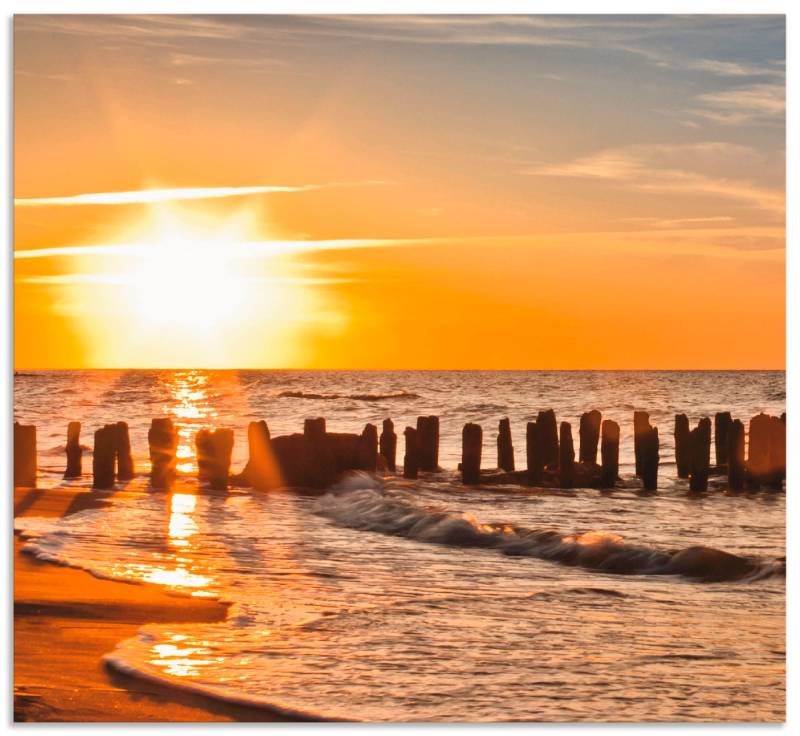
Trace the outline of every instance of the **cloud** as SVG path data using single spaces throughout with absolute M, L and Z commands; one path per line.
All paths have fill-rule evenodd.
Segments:
M 694 99 L 700 106 L 690 111 L 694 115 L 725 125 L 735 125 L 754 122 L 762 122 L 771 120 L 783 122 L 785 114 L 785 84 L 760 84 L 707 93 L 695 97 Z
M 295 186 L 263 185 L 258 186 L 152 189 L 111 192 L 89 193 L 65 196 L 29 198 L 15 198 L 14 203 L 15 207 L 75 206 L 96 205 L 115 205 L 146 204 L 160 202 L 220 198 L 273 193 L 284 193 L 301 192 L 343 186 L 369 186 L 386 183 L 378 179 L 361 182 L 335 182 L 324 184 L 314 184 Z

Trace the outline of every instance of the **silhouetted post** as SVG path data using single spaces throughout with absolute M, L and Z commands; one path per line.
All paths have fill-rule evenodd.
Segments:
M 770 417 L 763 412 L 750 419 L 748 437 L 748 453 L 747 468 L 751 487 L 756 488 L 767 479 L 769 473 L 770 455 Z
M 589 412 L 583 413 L 580 419 L 579 432 L 580 445 L 579 458 L 581 462 L 596 464 L 597 458 L 598 443 L 600 435 L 602 416 L 600 412 L 595 409 Z
M 397 436 L 394 430 L 394 425 L 391 419 L 388 418 L 383 421 L 383 430 L 380 437 L 380 454 L 385 458 L 387 470 L 391 472 L 396 472 L 396 454 Z
M 305 454 L 304 465 L 304 471 L 307 485 L 314 488 L 324 488 L 332 483 L 336 475 L 333 456 L 326 435 L 326 418 L 319 417 L 314 419 L 306 419 L 304 423 Z
M 420 452 L 418 431 L 412 427 L 406 427 L 404 432 L 405 444 L 405 452 L 403 466 L 403 477 L 409 479 L 415 479 L 418 477 L 419 463 L 419 456 Z
M 93 463 L 93 488 L 100 489 L 113 489 L 115 481 L 115 472 L 116 450 L 117 429 L 115 424 L 107 424 L 95 431 L 94 436 Z
M 148 434 L 149 451 L 151 463 L 151 484 L 154 489 L 168 490 L 175 481 L 176 471 L 176 456 L 178 441 L 177 433 L 171 418 L 153 418 Z
M 644 490 L 649 491 L 655 491 L 657 488 L 657 481 L 659 461 L 659 444 L 658 431 L 657 427 L 651 426 L 640 436 L 641 464 L 641 476 Z
M 125 481 L 130 480 L 134 478 L 134 463 L 132 455 L 128 424 L 125 422 L 116 422 L 116 429 L 117 474 L 118 480 Z
M 359 469 L 371 472 L 375 472 L 377 468 L 378 442 L 378 435 L 376 426 L 368 422 L 360 435 L 358 445 L 358 465 Z
M 227 428 L 218 428 L 211 433 L 212 461 L 210 465 L 209 482 L 210 487 L 215 490 L 227 490 L 229 475 L 232 452 L 234 444 L 234 430 Z
M 81 422 L 69 422 L 67 432 L 66 452 L 67 458 L 67 467 L 64 475 L 64 479 L 73 479 L 80 478 L 82 474 L 82 449 L 80 443 Z
M 743 423 L 737 419 L 732 421 L 727 433 L 728 483 L 730 490 L 738 491 L 744 489 L 745 477 L 745 432 Z
M 690 431 L 690 446 L 691 450 L 690 463 L 690 492 L 703 492 L 707 491 L 710 463 L 711 427 L 711 421 L 707 416 L 699 420 L 698 426 Z
M 468 423 L 464 425 L 462 433 L 462 461 L 461 465 L 462 475 L 462 482 L 465 484 L 477 484 L 480 480 L 480 474 L 482 447 L 482 429 L 480 425 L 472 423 Z
M 732 422 L 732 417 L 730 412 L 719 412 L 715 414 L 714 425 L 714 435 L 716 466 L 720 467 L 726 466 L 728 462 L 728 456 L 727 452 L 728 444 L 727 437 L 730 426 Z
M 432 438 L 431 441 L 431 448 L 432 470 L 437 472 L 439 469 L 439 452 L 440 430 L 440 422 L 438 416 L 430 416 Z
M 545 467 L 554 468 L 558 467 L 559 459 L 558 436 L 558 428 L 554 411 L 551 409 L 544 411 L 539 411 L 537 418 L 537 424 L 539 428 L 539 437 L 542 448 L 542 454 Z
M 14 485 L 22 487 L 36 487 L 37 479 L 37 456 L 36 427 L 32 425 L 24 425 L 14 422 Z
M 610 488 L 614 486 L 617 480 L 619 471 L 619 453 L 620 427 L 614 420 L 606 420 L 602 422 L 601 431 L 601 461 L 602 465 L 601 480 L 601 486 L 604 488 Z
M 200 428 L 195 435 L 195 444 L 198 472 L 198 478 L 202 481 L 208 481 L 211 475 L 211 468 L 214 450 L 212 442 L 211 431 L 206 428 Z
M 498 468 L 505 471 L 515 471 L 514 452 L 509 418 L 500 419 L 497 440 L 497 446 Z
M 422 416 L 417 418 L 417 429 L 420 447 L 419 469 L 426 471 L 435 471 L 438 469 L 439 418 L 436 416 Z
M 526 429 L 526 449 L 527 471 L 527 481 L 529 486 L 535 486 L 541 483 L 543 473 L 544 465 L 541 442 L 538 423 L 534 422 L 528 422 Z
M 635 474 L 640 477 L 642 472 L 642 459 L 641 440 L 650 429 L 649 418 L 649 413 L 642 411 L 634 411 L 634 443 L 635 465 Z
M 675 457 L 677 469 L 677 474 L 679 478 L 688 478 L 690 473 L 691 457 L 690 427 L 688 418 L 686 414 L 677 414 L 675 417 L 674 439 L 675 443 Z
M 268 490 L 283 485 L 281 471 L 272 448 L 270 433 L 267 425 L 264 420 L 250 422 L 248 426 L 248 461 L 241 475 L 249 485 L 258 490 Z
M 559 465 L 558 469 L 559 477 L 559 486 L 562 488 L 572 488 L 574 485 L 574 476 L 575 454 L 571 429 L 571 425 L 567 422 L 561 422 L 560 426 L 559 445 Z
M 769 487 L 774 490 L 781 490 L 782 488 L 786 470 L 786 426 L 784 421 L 777 417 L 770 417 L 769 458 Z

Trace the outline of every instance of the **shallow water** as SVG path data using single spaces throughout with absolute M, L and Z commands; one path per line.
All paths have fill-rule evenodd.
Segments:
M 130 485 L 144 493 L 116 498 L 109 509 L 87 511 L 59 521 L 19 519 L 35 553 L 113 577 L 164 584 L 194 595 L 218 595 L 235 603 L 225 624 L 145 627 L 138 638 L 124 642 L 110 657 L 116 667 L 222 697 L 279 706 L 309 715 L 376 720 L 782 720 L 784 712 L 784 580 L 779 559 L 785 554 L 785 496 L 781 493 L 729 496 L 716 490 L 699 499 L 687 498 L 685 482 L 675 480 L 671 431 L 674 412 L 688 412 L 691 422 L 725 408 L 743 420 L 759 411 L 784 412 L 784 373 L 459 373 L 106 371 L 24 374 L 15 378 L 15 416 L 38 426 L 42 486 L 60 483 L 67 421 L 84 421 L 84 443 L 91 445 L 90 431 L 107 421 L 128 420 L 139 470 L 146 473 L 146 434 L 151 416 L 171 413 L 182 426 L 182 468 L 190 478 L 195 470 L 191 437 L 198 426 L 231 426 L 236 429 L 235 468 L 245 462 L 247 421 L 265 418 L 273 435 L 300 430 L 305 416 L 326 416 L 331 431 L 359 431 L 365 422 L 392 416 L 398 431 L 422 414 L 440 414 L 442 474 L 413 483 L 356 478 L 321 498 L 285 492 L 266 494 L 153 493 L 141 477 Z M 595 407 L 622 424 L 621 474 L 632 474 L 632 410 L 648 409 L 663 441 L 658 495 L 643 497 L 631 490 L 548 492 L 505 487 L 465 490 L 455 482 L 462 424 L 470 419 L 484 424 L 484 467 L 493 464 L 495 422 L 506 414 L 512 419 L 518 466 L 524 464 L 524 423 L 547 407 L 576 428 L 581 412 Z M 658 567 L 676 551 L 700 544 L 754 559 L 754 572 L 726 582 L 702 582 Z

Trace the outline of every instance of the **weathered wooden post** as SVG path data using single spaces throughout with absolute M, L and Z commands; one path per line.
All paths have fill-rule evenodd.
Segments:
M 336 474 L 333 454 L 326 437 L 326 420 L 322 417 L 311 419 L 306 419 L 304 423 L 304 472 L 306 485 L 315 488 L 325 488 L 333 482 Z
M 67 432 L 66 452 L 67 458 L 67 467 L 64 475 L 64 479 L 73 479 L 80 478 L 82 474 L 82 449 L 80 443 L 81 422 L 69 422 Z
M 380 437 L 380 453 L 384 458 L 386 462 L 386 468 L 391 472 L 396 472 L 396 454 L 397 436 L 394 430 L 394 425 L 391 419 L 388 418 L 383 421 L 383 430 Z
M 14 422 L 14 485 L 21 487 L 36 487 L 37 479 L 37 454 L 36 427 L 32 425 L 24 425 Z
M 403 477 L 409 479 L 415 479 L 418 477 L 419 463 L 419 456 L 420 452 L 418 430 L 412 427 L 406 427 L 404 431 L 405 445 L 405 452 L 403 466 Z
M 582 414 L 580 419 L 579 432 L 580 445 L 579 456 L 580 462 L 587 463 L 596 464 L 597 460 L 597 456 L 598 444 L 600 436 L 602 417 L 601 413 L 595 409 Z
M 417 430 L 420 448 L 419 463 L 419 470 L 434 472 L 438 470 L 439 417 L 432 415 L 430 416 L 420 416 L 417 420 Z
M 234 433 L 232 429 L 226 428 L 217 428 L 211 434 L 211 441 L 212 459 L 208 481 L 210 486 L 214 490 L 227 490 L 229 475 L 232 452 L 234 444 Z
M 679 478 L 688 478 L 690 473 L 691 455 L 690 427 L 688 418 L 686 414 L 675 414 L 675 421 L 674 435 L 675 447 L 675 457 L 677 469 L 677 474 Z
M 737 419 L 732 421 L 727 433 L 728 483 L 730 490 L 737 491 L 744 489 L 745 479 L 745 432 L 743 423 Z
M 375 472 L 377 468 L 378 444 L 378 438 L 377 427 L 369 422 L 360 435 L 358 445 L 358 465 L 359 469 L 371 472 Z
M 282 485 L 280 470 L 272 450 L 270 433 L 267 424 L 264 420 L 249 422 L 248 429 L 248 451 L 249 457 L 248 462 L 242 474 L 252 487 L 259 490 L 268 490 Z
M 117 476 L 118 480 L 127 481 L 134 478 L 134 463 L 132 455 L 128 424 L 121 421 L 116 423 L 116 432 Z
M 757 488 L 767 480 L 769 474 L 770 454 L 770 417 L 763 412 L 751 418 L 749 425 L 748 438 L 748 449 L 747 470 L 749 485 L 753 488 Z
M 198 477 L 201 481 L 208 481 L 211 475 L 214 449 L 210 430 L 206 428 L 200 428 L 195 435 L 195 448 L 197 461 Z
M 727 449 L 728 445 L 727 437 L 732 421 L 732 417 L 730 412 L 716 412 L 714 420 L 714 435 L 716 466 L 720 467 L 727 467 L 728 459 Z
M 559 484 L 560 488 L 570 488 L 574 487 L 574 477 L 575 455 L 571 429 L 571 425 L 567 422 L 561 422 L 560 426 L 559 443 L 559 464 L 558 468 Z
M 95 431 L 94 436 L 93 463 L 93 488 L 106 490 L 114 488 L 115 478 L 116 445 L 117 435 L 117 429 L 115 424 L 107 424 Z
M 650 425 L 640 438 L 641 464 L 641 476 L 643 484 L 643 489 L 647 491 L 655 491 L 657 488 L 657 481 L 659 461 L 659 445 L 658 428 Z
M 148 434 L 149 451 L 151 463 L 151 486 L 156 489 L 167 490 L 171 487 L 175 480 L 176 472 L 176 456 L 178 441 L 177 433 L 171 418 L 153 418 Z
M 498 468 L 505 471 L 515 471 L 514 452 L 510 425 L 510 421 L 507 417 L 500 420 L 499 425 L 497 439 L 497 458 Z
M 689 488 L 691 492 L 703 492 L 707 491 L 710 463 L 711 427 L 711 420 L 707 417 L 703 417 L 699 422 L 697 427 L 690 431 L 691 462 L 690 460 L 690 484 Z
M 773 490 L 781 490 L 783 486 L 783 481 L 785 477 L 786 467 L 786 426 L 784 421 L 777 417 L 770 417 L 769 458 L 769 488 Z
M 477 484 L 480 480 L 480 474 L 482 447 L 482 429 L 480 425 L 473 423 L 468 423 L 464 425 L 462 433 L 462 461 L 461 465 L 462 475 L 462 482 L 465 484 Z
M 545 411 L 540 411 L 537 416 L 537 424 L 539 428 L 539 437 L 542 448 L 542 454 L 545 467 L 556 469 L 559 463 L 558 428 L 554 410 L 550 409 Z
M 536 486 L 541 483 L 543 474 L 544 464 L 541 439 L 537 422 L 528 422 L 526 429 L 526 449 L 527 471 L 527 483 L 531 486 Z
M 620 427 L 614 420 L 604 420 L 601 426 L 601 461 L 602 465 L 601 480 L 601 486 L 604 488 L 612 488 L 616 483 L 619 471 L 619 453 Z
M 642 472 L 642 452 L 641 447 L 642 439 L 650 429 L 649 418 L 649 413 L 642 411 L 634 411 L 633 424 L 634 422 L 634 443 L 635 465 L 635 474 L 640 477 Z

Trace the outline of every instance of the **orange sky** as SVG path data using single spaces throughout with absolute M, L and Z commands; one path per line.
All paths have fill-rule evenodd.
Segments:
M 785 363 L 784 24 L 778 16 L 713 18 L 570 16 L 370 17 L 16 16 L 15 26 L 15 367 L 614 368 L 783 368 Z

